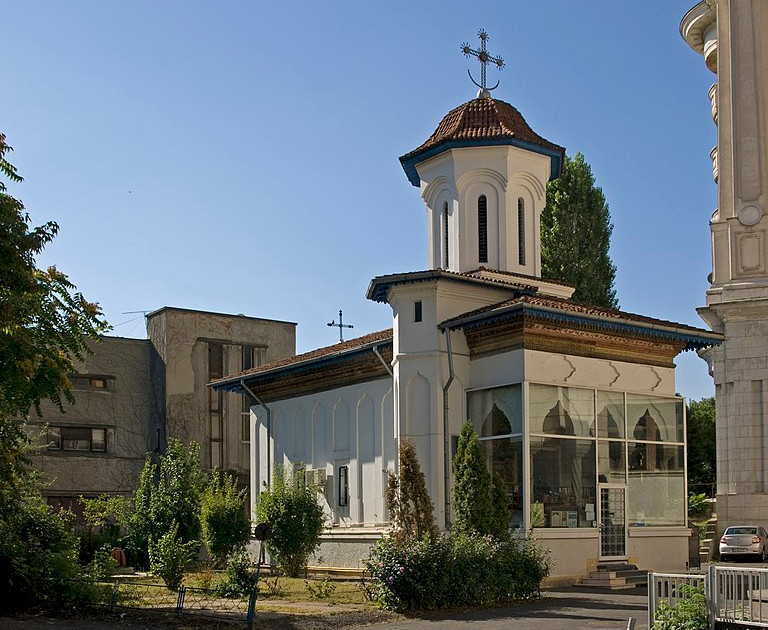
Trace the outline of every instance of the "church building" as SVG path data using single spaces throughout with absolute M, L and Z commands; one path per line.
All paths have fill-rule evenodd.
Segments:
M 479 435 L 490 469 L 503 479 L 512 510 L 510 529 L 520 536 L 531 530 L 553 559 L 552 576 L 580 578 L 602 561 L 625 561 L 659 571 L 684 569 L 688 558 L 684 400 L 675 395 L 675 357 L 681 352 L 720 344 L 720 333 L 572 301 L 573 287 L 541 278 L 540 216 L 545 204 L 547 183 L 559 176 L 565 149 L 533 132 L 518 110 L 482 87 L 476 98 L 450 111 L 424 143 L 400 158 L 406 177 L 420 192 L 428 213 L 427 269 L 374 277 L 366 298 L 392 307 L 393 328 L 214 380 L 212 388 L 251 396 L 251 491 L 253 504 L 276 464 L 305 465 L 308 479 L 321 486 L 328 526 L 315 562 L 338 567 L 361 567 L 373 543 L 387 531 L 386 470 L 397 471 L 398 443 L 407 439 L 415 445 L 441 530 L 451 525 L 452 463 L 462 425 L 470 419 Z

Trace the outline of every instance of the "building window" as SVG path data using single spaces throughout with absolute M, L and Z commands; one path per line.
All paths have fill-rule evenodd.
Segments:
M 422 322 L 423 314 L 423 309 L 422 302 L 423 301 L 419 300 L 414 302 L 414 321 L 418 323 L 418 322 Z
M 487 200 L 485 195 L 481 195 L 478 200 L 478 257 L 480 263 L 488 263 L 488 236 L 487 213 Z
M 223 396 L 221 391 L 208 388 L 209 394 L 209 434 L 210 468 L 220 468 L 223 464 L 223 427 L 222 408 Z M 221 343 L 209 342 L 208 347 L 208 380 L 210 381 L 222 378 L 223 374 L 224 358 L 223 346 Z
M 338 505 L 341 507 L 345 507 L 349 505 L 349 483 L 348 466 L 340 466 L 338 470 Z
M 240 469 L 246 471 L 250 469 L 250 407 L 257 404 L 255 399 L 248 394 L 242 394 L 241 399 L 240 447 Z M 242 346 L 241 351 L 242 361 L 241 365 L 242 371 L 246 371 L 263 364 L 265 362 L 266 348 L 255 346 Z
M 70 381 L 74 390 L 83 391 L 113 391 L 114 376 L 109 376 L 80 374 L 70 375 Z
M 106 452 L 106 428 L 70 427 L 48 427 L 47 434 L 48 450 L 55 451 L 84 452 Z
M 442 214 L 442 228 L 443 260 L 443 268 L 446 269 L 449 267 L 449 239 L 448 222 L 449 218 L 448 215 L 448 203 L 445 201 Z
M 526 265 L 525 235 L 525 206 L 523 198 L 518 198 L 518 259 L 520 265 Z

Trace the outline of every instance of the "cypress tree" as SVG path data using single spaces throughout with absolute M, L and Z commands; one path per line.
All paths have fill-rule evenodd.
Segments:
M 494 509 L 493 509 L 491 476 L 488 470 L 477 435 L 470 420 L 466 422 L 459 437 L 457 451 L 453 464 L 454 485 L 452 490 L 455 521 L 453 525 L 454 531 L 470 534 L 484 535 L 493 533 Z
M 541 261 L 543 278 L 565 282 L 576 287 L 572 299 L 599 306 L 618 309 L 618 302 L 614 286 L 616 269 L 609 255 L 610 239 L 613 227 L 611 223 L 609 208 L 602 190 L 595 186 L 595 179 L 590 167 L 580 152 L 573 158 L 565 157 L 560 177 L 547 185 L 547 202 L 541 216 Z

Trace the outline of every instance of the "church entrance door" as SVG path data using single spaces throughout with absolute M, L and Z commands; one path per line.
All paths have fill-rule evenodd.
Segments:
M 599 484 L 599 500 L 600 560 L 612 560 L 626 558 L 627 521 L 626 516 L 626 486 L 618 484 Z

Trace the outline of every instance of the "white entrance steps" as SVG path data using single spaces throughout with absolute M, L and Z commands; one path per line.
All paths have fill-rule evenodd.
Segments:
M 616 590 L 630 589 L 646 585 L 648 571 L 639 569 L 636 565 L 622 562 L 606 562 L 597 564 L 596 569 L 590 573 L 588 577 L 582 578 L 579 586 L 604 588 Z

